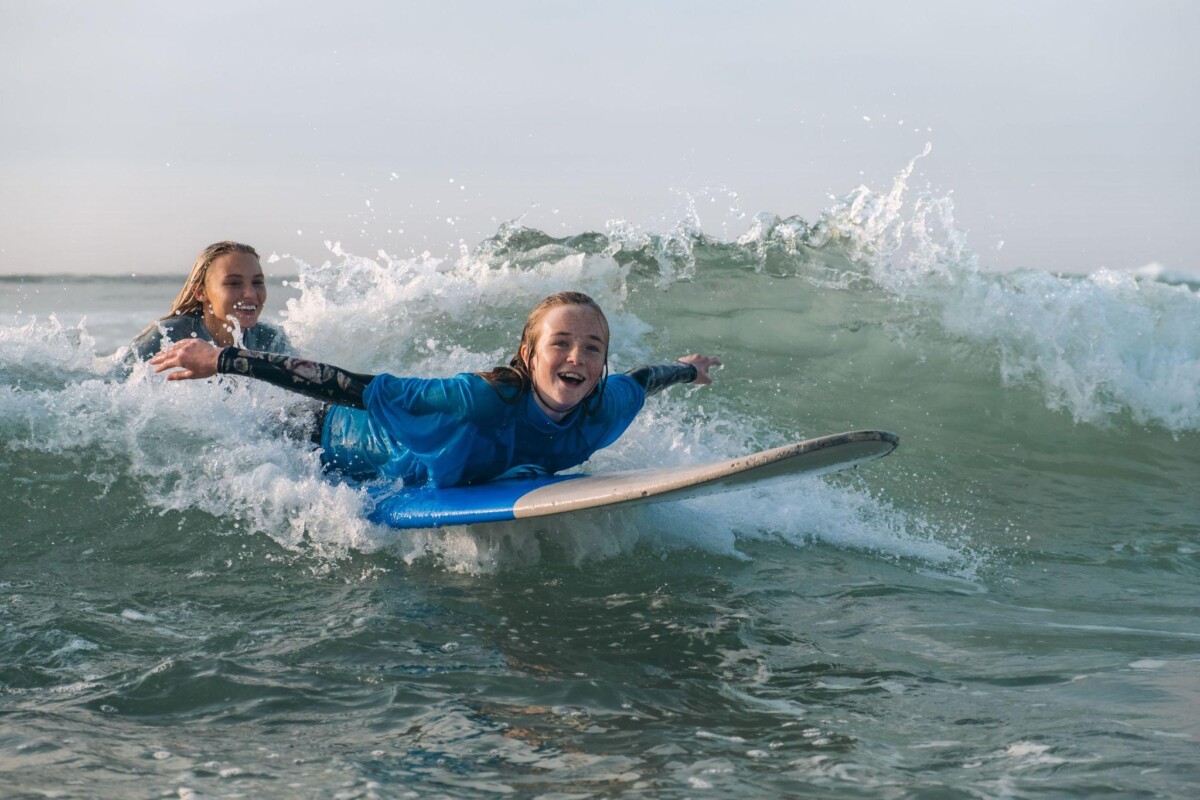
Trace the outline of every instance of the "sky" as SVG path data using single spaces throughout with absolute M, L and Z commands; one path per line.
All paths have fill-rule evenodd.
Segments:
M 326 241 L 360 255 L 457 254 L 513 219 L 559 236 L 601 229 L 616 219 L 650 230 L 669 231 L 694 207 L 706 234 L 736 238 L 759 211 L 811 220 L 861 183 L 882 191 L 926 147 L 908 185 L 954 199 L 957 224 L 985 268 L 1085 272 L 1160 264 L 1170 269 L 1200 270 L 1200 47 L 1200 4 L 1185 0 L 1018 0 L 1004 3 L 926 0 L 899 3 L 502 0 L 483 2 L 211 2 L 4 0 L 0 4 L 0 274 L 185 274 L 202 246 L 231 238 L 315 264 L 332 258 Z

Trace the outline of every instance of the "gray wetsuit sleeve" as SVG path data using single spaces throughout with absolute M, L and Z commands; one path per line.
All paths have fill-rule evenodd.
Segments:
M 648 396 L 653 395 L 677 383 L 689 383 L 695 380 L 698 374 L 697 369 L 693 365 L 676 362 L 671 364 L 651 365 L 643 365 L 624 373 L 642 386 Z
M 198 338 L 211 343 L 212 339 L 198 312 L 161 318 L 148 326 L 131 342 L 128 359 L 146 360 L 162 350 L 164 340 L 168 339 L 172 342 L 178 342 L 190 338 Z
M 244 376 L 259 379 L 283 388 L 326 402 L 361 409 L 365 408 L 363 394 L 368 384 L 374 379 L 374 375 L 349 372 L 338 367 L 279 354 L 257 352 L 227 346 L 218 355 L 218 373 Z
M 130 344 L 130 356 L 135 359 L 143 361 L 148 359 L 161 349 L 162 333 L 157 323 L 150 325 L 137 336 Z

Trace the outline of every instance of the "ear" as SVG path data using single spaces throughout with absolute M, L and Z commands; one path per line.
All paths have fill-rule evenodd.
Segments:
M 193 297 L 202 304 L 207 302 L 207 294 L 206 289 L 203 283 L 202 283 L 194 290 Z
M 529 365 L 529 357 L 530 355 L 528 346 L 526 344 L 522 344 L 519 349 L 519 353 L 520 359 L 524 364 Z

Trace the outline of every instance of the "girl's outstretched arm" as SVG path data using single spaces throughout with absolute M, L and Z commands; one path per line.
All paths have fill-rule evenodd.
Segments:
M 637 367 L 626 374 L 642 385 L 648 396 L 655 394 L 677 383 L 694 383 L 700 385 L 712 384 L 712 380 L 707 374 L 710 367 L 722 365 L 720 360 L 714 357 L 697 354 L 691 354 L 678 359 L 674 364 L 669 364 Z
M 188 340 L 174 345 L 150 359 L 157 373 L 174 367 L 179 369 L 167 375 L 168 380 L 198 379 L 210 377 L 218 373 L 238 375 L 255 378 L 326 402 L 363 409 L 363 391 L 375 376 L 349 372 L 338 367 L 279 354 L 255 352 L 233 347 L 219 348 L 198 340 Z

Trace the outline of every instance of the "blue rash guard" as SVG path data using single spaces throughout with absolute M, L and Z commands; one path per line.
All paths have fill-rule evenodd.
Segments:
M 216 372 L 256 378 L 331 404 L 325 407 L 320 432 L 323 464 L 355 478 L 397 478 L 411 484 L 430 483 L 447 486 L 481 482 L 500 477 L 557 472 L 582 464 L 596 451 L 613 443 L 627 428 L 644 404 L 645 398 L 675 384 L 695 381 L 700 373 L 694 365 L 685 363 L 638 367 L 624 374 L 607 376 L 600 391 L 555 423 L 544 414 L 529 390 L 509 385 L 494 385 L 478 374 L 464 373 L 447 379 L 425 379 L 355 373 L 334 366 L 283 355 L 226 347 L 219 353 Z
M 608 376 L 598 402 L 571 412 L 561 423 L 549 419 L 526 390 L 508 402 L 480 375 L 465 373 L 446 379 L 405 378 L 382 374 L 370 381 L 363 393 L 364 410 L 335 405 L 327 412 L 321 432 L 322 462 L 350 477 L 401 479 L 407 484 L 456 485 L 483 482 L 517 470 L 545 474 L 569 469 L 583 463 L 596 451 L 612 444 L 626 430 L 644 404 L 647 389 L 628 375 Z

